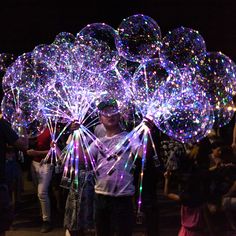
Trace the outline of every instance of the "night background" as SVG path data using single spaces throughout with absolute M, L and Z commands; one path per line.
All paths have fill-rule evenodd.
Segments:
M 32 51 L 34 47 L 40 44 L 51 44 L 58 33 L 63 32 L 69 32 L 75 35 L 84 27 L 88 24 L 100 22 L 104 22 L 116 29 L 123 19 L 134 14 L 145 14 L 155 19 L 160 26 L 163 38 L 169 30 L 182 26 L 198 30 L 205 40 L 208 51 L 220 51 L 236 62 L 236 5 L 235 0 L 184 0 L 145 0 L 137 1 L 131 0 L 109 1 L 111 2 L 91 0 L 78 1 L 64 0 L 63 2 L 54 0 L 9 0 L 1 3 L 0 10 L 0 53 L 11 53 L 18 56 L 26 52 Z
M 64 0 L 63 2 L 52 0 L 9 0 L 7 1 L 2 1 L 0 9 L 0 30 L 1 34 L 0 41 L 0 53 L 12 53 L 16 55 L 20 55 L 25 52 L 31 51 L 36 45 L 52 43 L 56 35 L 63 31 L 75 34 L 88 24 L 99 22 L 103 22 L 108 24 L 115 28 L 117 28 L 123 19 L 134 14 L 145 14 L 156 20 L 160 27 L 162 32 L 163 37 L 168 31 L 180 26 L 188 27 L 199 31 L 205 40 L 208 51 L 220 51 L 236 61 L 236 5 L 235 0 L 184 0 L 145 0 L 140 1 L 129 0 L 111 1 L 107 3 L 104 1 L 88 0 L 78 1 Z

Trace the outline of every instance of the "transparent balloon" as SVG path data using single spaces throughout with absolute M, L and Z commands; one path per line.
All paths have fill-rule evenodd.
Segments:
M 3 90 L 6 92 L 16 87 L 18 87 L 25 86 L 26 88 L 31 87 L 30 84 L 31 76 L 29 80 L 26 78 L 25 74 L 33 73 L 32 71 L 31 62 L 31 53 L 24 53 L 24 54 L 18 57 L 11 66 L 7 68 L 6 72 L 3 78 Z
M 75 40 L 75 36 L 72 34 L 68 32 L 59 32 L 61 33 L 57 34 L 53 42 L 53 44 L 55 44 L 59 46 L 64 45 L 66 47 L 67 47 L 71 48 L 73 45 Z
M 74 48 L 75 53 L 77 60 L 83 62 L 84 69 L 88 70 L 89 72 L 96 73 L 104 72 L 113 69 L 119 59 L 117 50 L 115 45 L 115 41 L 118 36 L 116 31 L 110 26 L 103 23 L 93 23 L 95 24 L 88 25 L 81 30 L 77 35 Z
M 54 70 L 50 69 L 46 63 L 41 62 L 33 63 L 31 53 L 25 53 L 17 58 L 17 59 L 7 70 L 5 75 L 3 79 L 3 83 L 4 91 L 7 92 L 16 88 L 21 90 L 22 93 L 30 99 L 32 97 L 36 97 L 41 90 L 45 88 L 46 84 L 50 81 L 54 79 L 55 75 Z
M 161 93 L 164 97 L 165 91 L 171 92 L 165 89 L 168 86 L 169 90 L 176 88 L 176 86 L 171 86 L 178 84 L 181 79 L 179 69 L 171 62 L 158 59 L 153 59 L 148 61 L 145 64 L 141 64 L 137 71 L 133 74 L 132 89 L 133 93 L 135 97 L 135 103 L 137 107 L 139 107 L 144 115 L 146 114 L 149 106 L 152 106 L 149 104 L 153 103 L 158 103 L 159 100 L 158 97 Z M 163 91 L 163 93 L 158 92 L 159 89 Z M 164 85 L 165 90 L 162 89 Z M 155 99 L 153 98 L 155 94 Z M 165 84 L 162 86 L 160 85 Z M 168 85 L 166 83 L 167 81 Z
M 132 94 L 130 89 L 129 86 L 129 80 L 131 80 L 131 77 L 128 77 L 128 74 L 124 79 L 122 75 L 122 74 L 125 75 L 125 73 L 123 73 L 117 70 L 112 70 L 114 71 L 109 71 L 103 74 L 100 75 L 104 78 L 102 88 L 102 95 L 106 95 L 108 97 L 115 99 L 118 103 L 119 107 L 121 111 L 126 108 L 128 104 L 132 98 Z
M 94 95 L 88 91 L 83 89 L 79 89 L 76 83 L 74 83 L 71 81 L 67 81 L 61 82 L 59 81 L 54 84 L 50 85 L 48 89 L 44 91 L 40 97 L 40 104 L 39 109 L 42 110 L 43 115 L 47 118 L 53 119 L 57 118 L 59 122 L 64 123 L 70 122 L 74 120 L 77 120 L 82 123 L 83 118 L 84 119 L 85 115 L 90 107 L 90 103 L 94 100 Z
M 102 76 L 102 73 L 97 73 L 99 74 L 92 73 L 82 68 L 80 72 L 75 75 L 77 76 L 75 76 L 78 86 L 79 89 L 85 89 L 88 91 L 93 92 L 99 95 L 102 91 L 103 87 L 104 79 L 108 79 L 106 77 Z
M 173 96 L 171 96 L 168 102 L 168 116 L 164 117 L 159 124 L 159 128 L 165 133 L 171 137 L 183 143 L 188 142 L 196 142 L 205 137 L 212 128 L 214 123 L 214 116 L 212 107 L 205 93 L 201 87 L 197 83 L 193 84 L 183 83 L 181 90 L 181 92 Z
M 57 64 L 59 57 L 60 53 L 60 49 L 57 45 L 53 44 L 49 45 L 43 44 L 35 47 L 32 52 L 32 58 L 36 63 L 41 62 L 45 63 L 49 67 L 55 69 L 57 68 Z
M 207 94 L 210 99 L 210 103 L 214 106 L 223 106 L 227 104 L 230 100 L 231 95 L 233 92 L 233 82 L 235 79 L 235 66 L 233 61 L 229 58 L 220 52 L 208 52 L 195 57 L 192 61 L 192 68 L 194 68 L 196 72 L 196 79 L 199 84 L 205 89 Z
M 161 54 L 160 52 L 161 57 L 169 60 L 173 62 L 180 68 L 187 66 L 192 58 L 202 53 L 206 52 L 206 47 L 205 42 L 203 38 L 199 33 L 198 31 L 188 28 L 184 27 L 180 27 L 168 32 L 168 33 L 163 39 L 163 44 L 161 50 Z
M 214 125 L 217 127 L 222 127 L 226 125 L 231 121 L 233 117 L 235 112 L 234 108 L 234 104 L 232 99 L 231 97 L 231 101 L 227 102 L 229 103 L 222 107 L 215 107 L 214 111 L 215 121 Z
M 38 115 L 38 102 L 37 97 L 35 98 L 30 98 L 26 96 L 19 90 L 13 90 L 13 92 L 5 93 L 2 101 L 1 108 L 4 118 L 11 123 L 13 127 L 27 127 Z
M 161 33 L 160 28 L 155 20 L 154 21 L 151 17 L 140 14 L 136 14 L 124 19 L 119 26 L 118 29 L 119 38 L 117 38 L 116 45 L 120 55 L 128 60 L 136 62 L 142 62 L 149 59 L 154 57 L 158 57 L 158 55 L 161 45 Z

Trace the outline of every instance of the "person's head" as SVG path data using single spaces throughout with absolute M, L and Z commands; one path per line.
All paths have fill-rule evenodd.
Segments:
M 212 155 L 217 158 L 220 158 L 222 153 L 222 143 L 219 141 L 214 141 L 211 145 L 211 147 Z
M 98 107 L 100 122 L 104 125 L 106 129 L 118 127 L 120 124 L 120 114 L 117 102 L 115 99 L 109 98 L 107 99 L 105 99 L 99 103 L 97 107 Z
M 206 199 L 207 195 L 207 187 L 208 185 L 207 172 L 196 166 L 195 167 L 191 169 L 193 170 L 191 172 L 187 173 L 181 175 L 180 182 L 180 186 L 181 194 L 180 192 L 182 203 L 183 205 L 190 206 L 198 206 L 202 204 Z

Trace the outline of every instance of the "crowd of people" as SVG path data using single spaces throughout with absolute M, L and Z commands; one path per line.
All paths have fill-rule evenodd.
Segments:
M 95 128 L 94 132 L 103 145 L 98 147 L 95 142 L 91 143 L 86 153 L 79 144 L 80 156 L 92 155 L 96 163 L 96 174 L 91 166 L 81 161 L 79 165 L 79 178 L 78 185 L 66 186 L 67 190 L 65 201 L 59 192 L 65 185 L 61 182 L 62 172 L 56 170 L 55 164 L 49 160 L 45 162 L 45 157 L 52 146 L 56 146 L 59 153 L 70 141 L 69 133 L 73 133 L 80 126 L 75 121 L 71 124 L 68 132 L 61 136 L 60 144 L 52 143 L 50 132 L 47 128 L 33 140 L 27 139 L 27 134 L 20 138 L 4 119 L 0 118 L 0 236 L 4 236 L 10 226 L 13 219 L 12 203 L 15 209 L 20 198 L 20 194 L 23 184 L 20 162 L 19 149 L 24 153 L 24 160 L 30 162 L 30 172 L 34 184 L 36 188 L 41 210 L 42 222 L 41 233 L 47 233 L 53 229 L 51 213 L 52 209 L 52 199 L 49 192 L 54 191 L 57 211 L 63 211 L 65 236 L 78 236 L 85 235 L 109 236 L 113 235 L 128 236 L 132 234 L 134 224 L 145 224 L 147 236 L 159 236 L 159 207 L 157 191 L 159 186 L 163 186 L 163 195 L 170 199 L 180 203 L 180 209 L 181 227 L 179 231 L 179 236 L 193 236 L 218 235 L 219 230 L 216 226 L 215 220 L 219 214 L 224 217 L 227 223 L 228 230 L 236 231 L 236 147 L 236 129 L 231 128 L 232 138 L 225 139 L 223 133 L 219 135 L 213 129 L 211 134 L 196 143 L 183 144 L 174 140 L 160 132 L 151 120 L 146 119 L 145 123 L 151 131 L 158 155 L 154 151 L 150 141 L 147 141 L 146 160 L 144 170 L 142 168 L 142 158 L 137 158 L 134 164 L 129 157 L 138 151 L 138 156 L 142 157 L 143 152 L 139 142 L 133 142 L 131 148 L 123 151 L 122 156 L 113 173 L 107 174 L 117 159 L 106 150 L 110 150 L 124 139 L 129 131 L 139 122 L 136 116 L 128 115 L 123 123 L 117 102 L 111 98 L 98 104 L 98 113 L 100 124 Z M 140 186 L 140 178 L 143 174 L 141 212 L 137 210 Z M 130 168 L 124 169 L 126 163 Z

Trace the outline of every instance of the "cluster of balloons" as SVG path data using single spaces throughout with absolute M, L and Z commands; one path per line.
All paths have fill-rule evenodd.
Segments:
M 208 52 L 203 38 L 196 30 L 183 27 L 177 28 L 169 32 L 163 38 L 158 23 L 149 16 L 138 14 L 123 19 L 117 29 L 103 23 L 96 23 L 88 25 L 75 35 L 67 32 L 58 33 L 51 45 L 42 44 L 37 46 L 30 52 L 25 53 L 17 58 L 5 71 L 2 84 L 4 92 L 4 97 L 1 107 L 4 117 L 16 126 L 30 127 L 36 121 L 44 127 L 48 119 L 56 119 L 63 123 L 69 123 L 76 120 L 82 125 L 87 116 L 93 116 L 96 110 L 96 103 L 104 96 L 115 98 L 119 104 L 121 112 L 128 106 L 133 105 L 137 113 L 152 120 L 159 129 L 171 137 L 181 142 L 195 142 L 206 136 L 213 125 L 222 126 L 228 123 L 233 115 L 234 111 L 227 108 L 232 105 L 232 98 L 236 89 L 235 63 L 228 57 L 220 52 Z M 38 127 L 34 135 L 41 131 Z M 4 64 L 0 57 L 1 67 Z

